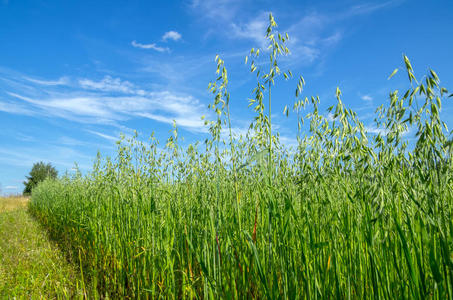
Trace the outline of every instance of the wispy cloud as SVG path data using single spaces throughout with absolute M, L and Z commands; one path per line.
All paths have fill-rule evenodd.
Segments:
M 181 56 L 177 55 L 172 55 L 164 60 L 155 59 L 150 55 L 146 55 L 137 59 L 137 63 L 141 65 L 140 72 L 145 73 L 147 77 L 151 76 L 156 79 L 152 84 L 160 86 L 156 89 L 167 89 L 180 91 L 183 90 L 191 94 L 200 95 L 198 96 L 205 95 L 205 89 L 207 84 L 203 83 L 203 85 L 197 87 L 195 84 L 200 84 L 200 78 L 205 78 L 205 82 L 207 82 L 213 77 L 207 77 L 208 73 L 210 76 L 215 68 L 214 58 L 216 53 L 213 53 Z M 241 57 L 241 63 L 245 52 L 241 52 L 240 59 Z M 225 55 L 221 57 L 225 59 Z M 190 82 L 194 84 L 187 84 Z
M 328 46 L 338 44 L 336 43 L 340 42 L 343 37 L 343 34 L 340 32 L 335 32 L 330 35 L 326 37 L 321 39 L 320 42 L 321 43 Z
M 373 100 L 373 98 L 369 95 L 362 95 L 361 98 L 363 100 L 369 102 Z
M 176 119 L 177 125 L 188 130 L 200 132 L 204 131 L 204 123 L 199 119 L 203 115 L 209 115 L 204 105 L 200 104 L 199 100 L 189 95 L 166 91 L 155 92 L 142 89 L 128 81 L 106 76 L 100 81 L 88 79 L 78 79 L 79 85 L 73 85 L 70 91 L 61 91 L 49 85 L 38 92 L 31 90 L 24 92 L 11 87 L 12 91 L 6 91 L 7 99 L 0 99 L 0 111 L 16 114 L 27 115 L 33 115 L 60 118 L 86 124 L 101 124 L 122 127 L 121 122 L 136 118 L 145 118 L 170 125 Z M 116 138 L 97 132 L 90 132 L 101 137 L 112 140 L 116 140 Z
M 213 20 L 217 20 L 230 21 L 233 17 L 237 15 L 238 10 L 242 0 L 193 0 L 190 5 L 193 11 L 195 11 L 199 14 L 206 18 L 212 19 Z
M 77 146 L 86 145 L 87 143 L 71 137 L 65 136 L 63 136 L 58 139 L 58 144 L 72 146 Z
M 383 128 L 379 128 L 374 125 L 368 125 L 370 126 L 365 126 L 364 128 L 367 133 L 375 134 L 379 134 L 384 135 L 388 133 L 390 131 L 388 130 Z
M 61 146 L 49 146 L 44 148 L 38 148 L 20 147 L 13 149 L 0 148 L 0 163 L 4 165 L 29 168 L 35 163 L 39 161 L 48 161 L 60 168 L 70 168 L 74 165 L 74 161 L 88 162 L 92 160 L 92 157 L 84 154 L 72 148 Z M 89 164 L 84 163 L 79 165 L 81 169 L 86 170 L 90 168 Z
M 92 130 L 85 130 L 88 132 L 95 135 L 111 141 L 118 141 L 119 139 L 119 137 L 116 137 L 99 132 Z
M 204 127 L 204 123 L 201 119 L 201 116 L 191 115 L 186 115 L 178 114 L 172 117 L 168 116 L 151 113 L 145 113 L 139 113 L 136 115 L 143 117 L 153 120 L 169 124 L 173 124 L 173 120 L 176 122 L 177 126 L 181 126 L 199 132 L 206 132 L 206 129 Z
M 128 81 L 123 81 L 119 78 L 113 78 L 110 76 L 106 76 L 100 81 L 95 81 L 88 79 L 83 79 L 79 80 L 80 86 L 85 89 L 97 90 L 105 92 L 111 92 L 132 93 L 135 88 L 133 84 Z
M 287 149 L 297 149 L 298 145 L 298 142 L 296 138 L 285 136 L 280 136 L 279 139 L 282 145 Z
M 8 185 L 9 186 L 5 186 L 4 189 L 7 190 L 17 190 L 18 188 L 18 186 L 14 186 Z
M 244 24 L 237 24 L 233 23 L 232 28 L 233 36 L 239 38 L 243 38 L 252 40 L 258 44 L 262 49 L 267 49 L 267 40 L 265 39 L 265 35 L 266 29 L 268 25 L 267 19 L 268 13 L 262 13 L 257 17 L 249 22 Z
M 108 102 L 113 103 L 112 98 L 108 98 L 84 96 L 72 97 L 69 95 L 63 95 L 59 97 L 54 97 L 42 99 L 38 99 L 24 96 L 16 93 L 8 92 L 10 96 L 20 99 L 32 105 L 36 108 L 42 109 L 51 115 L 62 117 L 64 118 L 68 116 L 80 116 L 92 118 L 96 118 L 115 119 L 114 110 L 109 109 L 106 104 Z M 75 118 L 67 118 L 73 120 Z
M 277 13 L 282 10 L 276 5 L 270 5 L 268 9 L 276 11 L 275 17 L 282 22 L 283 26 L 277 29 L 281 32 L 288 32 L 290 36 L 289 47 L 292 53 L 291 60 L 291 65 L 317 63 L 322 64 L 326 55 L 342 41 L 348 25 L 344 21 L 361 15 L 370 14 L 382 9 L 399 4 L 404 0 L 382 2 L 370 2 L 352 6 L 333 12 L 315 10 L 309 7 L 304 11 L 286 11 L 282 20 Z M 207 22 L 211 22 L 211 26 L 219 26 L 216 35 L 222 34 L 229 38 L 248 40 L 252 41 L 256 46 L 266 49 L 268 44 L 264 37 L 268 22 L 269 12 L 255 11 L 251 15 L 245 8 L 248 4 L 244 1 L 228 0 L 215 1 L 211 0 L 192 0 L 191 5 L 192 10 Z
M 395 5 L 399 5 L 400 3 L 404 1 L 405 0 L 399 0 L 401 1 L 396 0 L 398 1 L 391 1 L 370 3 L 364 3 L 350 7 L 347 11 L 343 13 L 343 17 L 347 17 L 359 15 L 368 14 L 387 7 Z
M 69 136 L 62 136 L 56 139 L 48 140 L 47 143 L 59 146 L 67 146 L 73 148 L 82 149 L 86 150 L 89 149 L 90 151 L 95 150 L 103 149 L 104 151 L 108 151 L 113 149 L 112 143 L 105 143 L 98 141 L 90 141 L 86 139 L 82 139 L 76 138 Z M 84 131 L 94 134 L 102 138 L 106 139 L 110 141 L 116 141 L 120 138 L 116 138 L 94 131 L 85 129 Z
M 325 28 L 329 26 L 333 19 L 327 15 L 321 13 L 315 12 L 311 12 L 299 18 L 296 18 L 296 21 L 292 23 L 286 31 L 288 31 L 292 40 L 299 41 L 309 45 L 313 45 L 317 44 L 322 37 L 324 33 Z
M 50 86 L 61 85 L 65 85 L 69 83 L 69 79 L 66 77 L 62 77 L 57 80 L 41 80 L 24 76 L 23 78 L 28 81 L 41 85 Z
M 151 49 L 160 52 L 168 52 L 171 50 L 167 47 L 160 47 L 155 44 L 156 43 L 147 44 L 143 44 L 139 43 L 134 40 L 134 41 L 131 42 L 131 45 L 136 48 L 147 49 Z
M 311 20 L 304 20 L 286 28 L 281 28 L 276 31 L 283 33 L 289 32 L 290 39 L 287 44 L 291 52 L 291 65 L 295 65 L 300 63 L 307 64 L 312 63 L 317 60 L 325 49 L 333 47 L 340 41 L 342 37 L 340 33 L 333 33 L 323 38 L 321 32 L 310 38 L 305 35 L 303 28 L 305 26 L 311 27 L 311 25 L 301 25 L 305 22 Z M 252 41 L 263 50 L 267 50 L 269 43 L 265 36 L 266 31 L 268 24 L 268 19 L 269 13 L 263 13 L 258 17 L 245 24 L 240 25 L 234 24 L 231 25 L 233 29 L 233 37 L 247 39 Z M 281 61 L 285 61 L 284 57 Z M 288 63 L 289 59 L 286 59 Z
M 283 33 L 288 32 L 290 37 L 288 42 L 288 46 L 293 54 L 292 57 L 293 64 L 301 63 L 312 63 L 322 55 L 328 49 L 336 46 L 342 40 L 343 35 L 339 29 L 327 29 L 330 21 L 328 16 L 316 13 L 311 13 L 299 19 L 295 18 L 296 20 L 290 26 L 278 28 L 278 31 Z M 231 23 L 232 34 L 228 35 L 232 37 L 242 39 L 249 39 L 262 49 L 266 50 L 268 46 L 268 42 L 265 37 L 266 30 L 268 25 L 269 12 L 262 12 L 254 18 L 245 23 Z
M 389 133 L 390 131 L 390 130 L 385 128 L 381 128 L 375 127 L 377 126 L 373 124 L 371 125 L 365 126 L 364 129 L 369 133 L 374 134 L 378 134 L 385 135 Z M 409 128 L 409 129 L 403 132 L 402 135 L 403 137 L 407 137 L 409 135 L 414 132 L 413 128 Z
M 20 141 L 25 142 L 34 142 L 36 141 L 35 137 L 25 134 L 16 131 L 15 134 L 15 138 Z
M 18 114 L 23 115 L 27 115 L 29 116 L 34 114 L 35 113 L 31 110 L 23 106 L 7 101 L 9 102 L 4 101 L 6 102 L 0 102 L 0 111 L 2 111 L 8 113 Z
M 289 44 L 290 50 L 294 55 L 296 60 L 295 63 L 301 62 L 304 63 L 312 63 L 316 61 L 321 61 L 330 50 L 333 49 L 342 41 L 343 37 L 341 26 L 337 25 L 333 27 L 333 19 L 328 15 L 316 12 L 311 12 L 291 24 L 287 29 L 281 30 L 284 32 L 288 32 L 290 37 Z
M 328 122 L 332 122 L 338 119 L 338 117 L 336 118 L 334 118 L 334 114 L 330 113 L 327 113 L 325 116 L 325 117 Z
M 180 40 L 182 36 L 181 34 L 175 31 L 169 31 L 165 33 L 162 38 L 163 41 L 171 40 L 176 41 Z

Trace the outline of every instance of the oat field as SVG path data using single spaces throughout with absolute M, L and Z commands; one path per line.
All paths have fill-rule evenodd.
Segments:
M 289 52 L 286 43 L 289 36 L 275 32 L 275 22 L 271 15 L 266 36 L 270 48 L 266 51 L 252 50 L 247 59 L 251 72 L 256 75 L 256 87 L 249 105 L 255 114 L 246 137 L 237 137 L 232 126 L 226 62 L 216 57 L 218 77 L 209 85 L 214 100 L 210 106 L 217 119 L 205 122 L 210 134 L 207 140 L 183 146 L 176 123 L 170 137 L 162 147 L 152 135 L 146 143 L 137 137 L 125 138 L 118 142 L 116 157 L 104 157 L 99 154 L 91 172 L 44 182 L 33 191 L 29 209 L 81 267 L 85 282 L 89 282 L 98 297 L 122 298 L 237 299 L 390 299 L 442 299 L 453 298 L 453 180 L 452 139 L 447 126 L 440 118 L 443 105 L 451 105 L 451 96 L 432 69 L 420 79 L 415 76 L 409 58 L 403 56 L 405 70 L 395 70 L 390 76 L 409 76 L 408 89 L 390 92 L 388 103 L 376 112 L 375 131 L 369 133 L 356 114 L 343 103 L 340 89 L 336 90 L 337 103 L 324 112 L 319 110 L 319 98 L 304 96 L 304 77 L 297 77 L 296 101 L 285 108 L 284 114 L 297 115 L 296 131 L 297 147 L 290 149 L 283 144 L 272 120 L 272 90 L 279 81 L 296 76 L 280 70 L 278 60 Z

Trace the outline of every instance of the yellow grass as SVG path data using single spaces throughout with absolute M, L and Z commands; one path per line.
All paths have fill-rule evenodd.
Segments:
M 1 197 L 0 195 L 0 212 L 2 212 L 11 211 L 16 209 L 25 207 L 29 201 L 29 197 L 19 196 L 13 196 Z

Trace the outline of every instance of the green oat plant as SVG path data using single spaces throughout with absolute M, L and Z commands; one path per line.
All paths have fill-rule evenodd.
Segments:
M 404 56 L 404 62 L 410 85 L 407 91 L 390 93 L 388 105 L 377 110 L 375 122 L 378 134 L 368 132 L 356 113 L 343 104 L 340 89 L 336 91 L 337 102 L 327 110 L 333 117 L 328 119 L 319 112 L 319 97 L 302 97 L 305 80 L 299 76 L 293 110 L 297 116 L 297 150 L 291 152 L 281 144 L 271 121 L 272 89 L 281 79 L 292 79 L 291 71 L 280 71 L 278 60 L 289 53 L 286 43 L 289 37 L 276 31 L 276 23 L 271 14 L 266 34 L 269 49 L 252 49 L 247 59 L 257 80 L 250 106 L 256 114 L 245 137 L 235 136 L 230 116 L 227 68 L 224 61 L 216 56 L 217 77 L 209 86 L 215 100 L 209 105 L 217 117 L 214 121 L 205 120 L 211 135 L 206 141 L 182 147 L 176 124 L 162 152 L 153 134 L 147 144 L 136 137 L 119 140 L 115 158 L 98 156 L 92 171 L 84 177 L 78 174 L 44 182 L 34 190 L 30 206 L 33 213 L 77 260 L 86 279 L 100 298 L 219 298 L 316 299 L 337 298 L 360 299 L 383 298 L 438 299 L 453 298 L 452 141 L 446 125 L 440 118 L 441 105 L 449 94 L 432 70 L 418 82 L 408 58 Z M 411 134 L 417 142 L 408 145 Z M 284 112 L 289 115 L 291 109 L 287 105 Z

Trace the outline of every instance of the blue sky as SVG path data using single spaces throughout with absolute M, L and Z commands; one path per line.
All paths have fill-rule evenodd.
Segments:
M 4 194 L 22 192 L 22 182 L 34 163 L 40 161 L 51 162 L 61 173 L 70 170 L 76 161 L 82 170 L 89 170 L 98 150 L 107 156 L 114 153 L 115 143 L 121 132 L 129 136 L 136 129 L 144 140 L 153 130 L 163 145 L 175 119 L 186 143 L 205 137 L 206 129 L 200 119 L 202 115 L 212 116 L 206 107 L 212 98 L 207 89 L 208 83 L 215 79 L 215 57 L 217 53 L 225 60 L 229 73 L 233 126 L 238 134 L 245 131 L 253 115 L 247 107 L 256 80 L 244 63 L 244 57 L 252 47 L 263 47 L 269 11 L 274 14 L 280 32 L 289 32 L 291 56 L 282 59 L 282 69 L 290 68 L 295 76 L 303 75 L 306 81 L 305 96 L 319 95 L 323 109 L 335 103 L 334 93 L 337 86 L 342 90 L 344 103 L 358 112 L 363 122 L 372 129 L 374 108 L 387 101 L 390 90 L 407 88 L 407 78 L 402 71 L 389 81 L 388 76 L 394 69 L 403 65 L 402 53 L 411 59 L 417 78 L 421 78 L 430 67 L 435 70 L 446 88 L 453 91 L 453 1 L 443 0 L 429 1 L 289 1 L 207 0 L 163 1 L 32 1 L 0 0 L 0 183 Z M 279 83 L 274 94 L 273 120 L 286 144 L 293 145 L 297 123 L 283 116 L 283 106 L 294 103 L 294 91 L 297 83 L 296 79 Z M 443 117 L 451 127 L 452 104 L 445 103 Z

